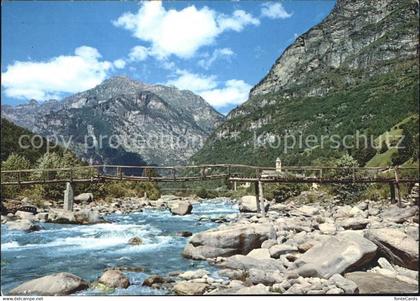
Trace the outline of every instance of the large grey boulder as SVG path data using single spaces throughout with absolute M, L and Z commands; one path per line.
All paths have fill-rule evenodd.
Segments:
M 419 246 L 417 241 L 403 232 L 396 229 L 384 228 L 379 229 L 371 229 L 366 232 L 365 237 L 375 243 L 379 248 L 380 253 L 387 258 L 393 263 L 410 269 L 417 270 L 418 266 L 418 257 L 419 255 L 418 250 Z
M 202 283 L 196 283 L 192 282 L 182 281 L 183 282 L 179 282 L 174 285 L 173 289 L 177 295 L 203 295 L 203 294 L 208 287 L 208 284 Z
M 103 218 L 101 218 L 98 211 L 87 209 L 82 210 L 78 211 L 71 211 L 60 209 L 53 209 L 48 212 L 48 217 L 47 222 L 53 223 L 68 224 L 94 224 L 104 222 Z
M 258 210 L 256 197 L 251 195 L 241 197 L 239 203 L 239 208 L 240 212 L 257 212 Z
M 64 295 L 68 295 L 81 290 L 88 288 L 88 283 L 79 277 L 75 275 L 68 273 L 58 273 L 49 275 L 39 278 L 34 279 L 26 282 L 11 290 L 10 293 L 12 295 L 36 295 L 49 296 Z
M 383 211 L 382 216 L 385 220 L 388 220 L 397 223 L 402 223 L 408 219 L 418 214 L 418 208 L 416 205 L 415 207 L 401 208 L 396 205 L 393 205 Z
M 268 239 L 276 239 L 276 233 L 272 224 L 266 224 L 241 224 L 223 227 L 210 230 L 195 234 L 191 238 L 188 245 L 184 248 L 183 255 L 188 258 L 199 259 L 213 258 L 220 256 L 224 256 L 224 257 L 236 254 L 247 254 L 252 250 L 261 246 L 262 242 Z
M 42 228 L 40 225 L 36 224 L 29 220 L 24 219 L 24 220 L 13 221 L 9 221 L 7 224 L 9 230 L 14 230 L 28 232 L 38 231 L 42 229 Z
M 285 270 L 281 262 L 277 260 L 273 259 L 257 259 L 249 256 L 239 255 L 236 255 L 229 257 L 224 260 L 220 262 L 215 263 L 219 268 L 237 270 L 242 270 L 246 271 L 252 269 L 259 269 L 267 271 L 283 271 Z
M 184 215 L 191 214 L 193 207 L 190 202 L 184 201 L 180 201 L 178 202 L 174 202 L 169 208 L 170 212 L 174 215 Z
M 315 277 L 328 278 L 335 274 L 340 274 L 365 265 L 371 261 L 376 256 L 377 247 L 375 244 L 359 235 L 354 233 L 348 233 L 332 237 L 322 243 L 316 245 L 310 249 L 295 261 L 296 271 L 298 274 L 304 277 Z
M 30 212 L 23 211 L 19 211 L 19 210 L 15 212 L 15 216 L 21 219 L 25 219 L 31 221 L 37 220 L 36 219 L 36 218 L 34 214 Z
M 74 201 L 79 202 L 90 202 L 94 200 L 94 197 L 92 193 L 82 193 L 74 197 Z
M 99 279 L 98 282 L 101 283 L 110 288 L 126 288 L 130 285 L 128 277 L 124 275 L 121 271 L 117 270 L 106 270 Z
M 345 274 L 345 278 L 350 280 L 357 284 L 358 288 L 360 294 L 382 294 L 386 293 L 393 294 L 399 294 L 418 293 L 418 286 L 416 285 L 401 281 L 397 279 L 385 276 L 378 273 L 364 272 L 354 272 L 352 273 Z

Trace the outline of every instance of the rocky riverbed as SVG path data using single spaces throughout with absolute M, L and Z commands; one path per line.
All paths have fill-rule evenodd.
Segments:
M 18 213 L 1 220 L 7 224 L 2 228 L 2 256 L 6 262 L 2 261 L 3 287 L 11 294 L 35 293 L 40 294 L 173 294 L 188 295 L 223 294 L 337 294 L 418 293 L 418 250 L 419 244 L 418 206 L 415 198 L 405 200 L 403 209 L 389 202 L 368 200 L 348 205 L 333 199 L 326 200 L 322 194 L 318 194 L 318 200 L 304 205 L 305 193 L 284 203 L 271 203 L 265 216 L 255 212 L 252 196 L 246 197 L 234 205 L 228 200 L 204 200 L 178 199 L 168 195 L 157 201 L 131 198 L 108 203 L 96 202 L 78 206 L 75 216 L 60 217 L 61 211 L 41 212 L 31 218 L 28 214 Z M 41 229 L 26 229 L 26 233 L 8 228 L 15 223 L 31 223 Z M 74 237 L 48 238 L 48 231 L 74 232 Z M 46 252 L 30 247 L 36 243 L 49 246 Z M 43 288 L 52 278 L 58 285 L 53 288 Z M 103 230 L 112 227 L 120 233 L 116 236 Z M 29 260 L 30 256 L 43 260 L 36 266 Z M 65 257 L 69 261 L 56 264 Z M 60 251 L 50 252 L 57 245 Z M 71 257 L 80 259 L 73 263 Z M 238 206 L 243 212 L 237 214 Z

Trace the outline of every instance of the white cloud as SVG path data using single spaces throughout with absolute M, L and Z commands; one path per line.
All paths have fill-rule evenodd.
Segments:
M 259 25 L 259 20 L 242 10 L 237 10 L 230 16 L 219 13 L 206 7 L 198 9 L 193 5 L 187 7 L 181 10 L 166 10 L 160 1 L 147 1 L 142 3 L 137 13 L 126 12 L 113 22 L 114 25 L 128 30 L 132 32 L 133 36 L 143 41 L 150 43 L 150 54 L 159 59 L 167 58 L 171 55 L 175 55 L 181 58 L 191 58 L 196 52 L 201 47 L 212 44 L 219 35 L 227 30 L 240 31 L 247 25 Z
M 276 2 L 278 3 L 268 2 L 267 2 L 262 4 L 261 12 L 261 16 L 270 18 L 271 19 L 284 19 L 292 17 L 292 13 L 288 13 L 283 6 L 282 3 Z
M 62 55 L 46 61 L 37 62 L 33 61 L 17 61 L 7 67 L 6 71 L 2 73 L 2 84 L 6 96 L 13 98 L 26 99 L 34 98 L 40 100 L 59 97 L 66 93 L 74 93 L 92 88 L 103 81 L 112 67 L 112 63 L 107 61 L 100 61 L 101 56 L 97 49 L 86 46 L 82 46 L 75 49 L 75 55 Z
M 118 59 L 114 61 L 113 64 L 115 68 L 119 69 L 123 69 L 126 65 L 126 64 L 125 60 L 121 59 Z
M 216 77 L 214 76 L 209 76 L 198 74 L 191 73 L 185 70 L 177 70 L 176 73 L 178 76 L 175 80 L 170 80 L 166 83 L 169 85 L 172 85 L 182 90 L 190 90 L 197 93 L 203 91 L 215 88 L 217 86 Z
M 222 14 L 218 16 L 218 24 L 220 28 L 221 31 L 228 30 L 238 31 L 236 32 L 242 31 L 244 27 L 251 24 L 257 26 L 260 24 L 260 21 L 252 16 L 252 15 L 242 10 L 235 10 L 232 16 L 227 16 Z
M 143 46 L 135 46 L 130 50 L 129 57 L 131 61 L 142 61 L 146 60 L 149 55 L 150 50 L 147 48 Z
M 221 59 L 221 58 L 225 59 L 229 59 L 231 57 L 235 54 L 230 48 L 223 48 L 219 49 L 215 49 L 212 54 L 211 56 L 208 56 L 198 61 L 198 65 L 207 70 L 217 59 Z
M 215 75 L 209 76 L 191 73 L 185 70 L 178 70 L 177 73 L 179 77 L 173 80 L 168 81 L 166 84 L 175 86 L 180 89 L 190 90 L 204 98 L 208 103 L 218 109 L 231 105 L 238 105 L 247 100 L 249 92 L 252 86 L 241 80 L 233 79 L 229 80 L 224 83 L 220 83 L 216 81 Z
M 226 81 L 223 87 L 206 91 L 203 91 L 199 93 L 206 101 L 216 108 L 220 108 L 224 107 L 228 105 L 238 105 L 242 103 L 247 100 L 249 92 L 252 86 L 242 80 L 232 79 L 227 81 Z

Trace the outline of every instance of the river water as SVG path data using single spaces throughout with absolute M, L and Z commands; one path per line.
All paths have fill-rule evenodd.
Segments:
M 152 274 L 164 275 L 172 271 L 183 271 L 191 269 L 205 268 L 216 274 L 215 270 L 204 261 L 195 261 L 183 258 L 181 253 L 188 239 L 175 235 L 180 231 L 200 232 L 218 226 L 214 222 L 203 220 L 203 217 L 216 217 L 239 212 L 237 206 L 228 201 L 220 199 L 212 199 L 198 204 L 194 204 L 192 214 L 185 216 L 173 216 L 168 210 L 146 209 L 142 212 L 127 214 L 112 214 L 104 218 L 111 223 L 91 225 L 67 225 L 43 223 L 44 230 L 28 233 L 7 230 L 7 225 L 1 225 L 1 285 L 2 293 L 6 294 L 13 288 L 25 281 L 57 272 L 68 272 L 79 276 L 86 280 L 92 281 L 98 278 L 105 268 L 117 266 L 138 267 L 144 268 L 144 272 L 124 272 L 129 277 L 131 285 L 126 289 L 117 289 L 110 294 L 117 295 L 142 295 L 165 294 L 165 291 L 140 286 L 144 279 Z M 143 244 L 136 246 L 127 245 L 127 241 L 134 236 L 138 236 L 143 240 Z M 90 289 L 77 293 L 84 295 L 98 295 L 106 293 Z

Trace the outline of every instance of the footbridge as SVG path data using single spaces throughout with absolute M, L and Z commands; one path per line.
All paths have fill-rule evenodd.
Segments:
M 72 199 L 73 198 L 71 185 L 79 183 L 104 183 L 110 181 L 165 182 L 178 182 L 201 181 L 224 179 L 232 184 L 233 189 L 236 189 L 237 183 L 243 183 L 254 184 L 258 202 L 263 201 L 263 183 L 290 183 L 329 184 L 376 183 L 389 184 L 391 188 L 391 198 L 395 199 L 395 195 L 401 202 L 399 183 L 419 183 L 419 169 L 411 167 L 340 167 L 318 166 L 282 166 L 277 162 L 275 167 L 258 166 L 235 164 L 212 164 L 181 166 L 134 166 L 112 165 L 92 165 L 47 169 L 7 170 L 1 171 L 1 185 L 41 185 L 66 183 L 65 200 L 65 207 L 70 210 L 73 206 Z

